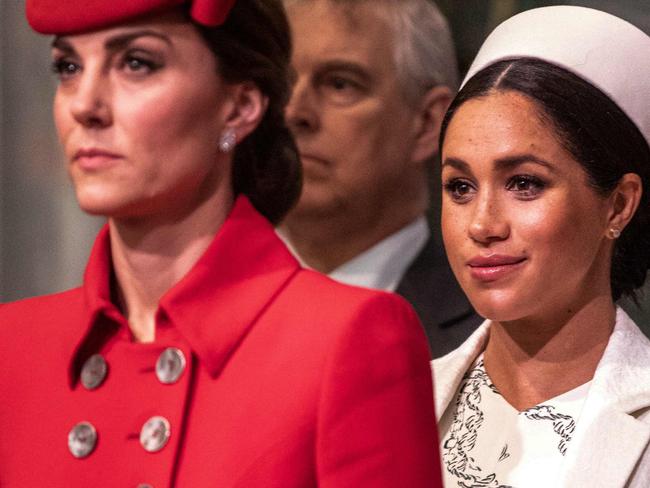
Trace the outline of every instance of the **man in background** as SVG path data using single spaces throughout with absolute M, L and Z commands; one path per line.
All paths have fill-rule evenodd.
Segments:
M 438 235 L 429 229 L 426 216 L 430 203 L 430 171 L 438 146 L 440 125 L 457 83 L 457 71 L 453 47 L 447 23 L 435 5 L 427 0 L 285 0 L 294 41 L 293 64 L 297 77 L 292 98 L 286 112 L 287 120 L 299 147 L 304 173 L 303 193 L 298 204 L 278 230 L 304 264 L 345 283 L 397 292 L 412 303 L 425 327 L 433 357 L 437 357 L 459 346 L 480 321 L 457 284 L 450 270 Z

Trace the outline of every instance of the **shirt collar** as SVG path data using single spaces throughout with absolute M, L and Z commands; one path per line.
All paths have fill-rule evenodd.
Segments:
M 206 251 L 189 272 L 161 298 L 156 321 L 166 321 L 183 335 L 213 377 L 218 375 L 227 360 L 268 305 L 301 267 L 277 237 L 270 223 L 256 211 L 246 197 L 239 196 L 230 214 Z M 100 232 L 93 248 L 84 278 L 86 325 L 85 332 L 76 347 L 70 370 L 70 378 L 72 385 L 77 381 L 80 358 L 88 343 L 95 343 L 98 335 L 104 335 L 99 317 L 107 317 L 117 324 L 125 320 L 112 302 L 110 289 L 111 273 L 109 229 L 106 225 Z
M 424 246 L 430 234 L 425 216 L 421 216 L 411 223 L 335 269 L 328 275 L 333 279 L 347 284 L 388 291 L 395 291 L 401 279 L 410 265 Z

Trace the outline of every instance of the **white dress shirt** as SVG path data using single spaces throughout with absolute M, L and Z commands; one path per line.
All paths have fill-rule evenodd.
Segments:
M 410 265 L 424 247 L 430 235 L 429 228 L 425 216 L 421 216 L 414 221 L 335 269 L 327 275 L 333 279 L 346 284 L 388 291 L 395 291 L 400 281 Z M 285 236 L 278 233 L 287 246 L 302 264 L 307 267 Z

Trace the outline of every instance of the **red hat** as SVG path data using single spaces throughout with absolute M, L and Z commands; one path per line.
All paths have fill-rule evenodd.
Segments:
M 93 30 L 138 17 L 149 13 L 163 11 L 169 8 L 187 3 L 192 3 L 190 14 L 195 21 L 205 26 L 218 26 L 224 22 L 236 0 L 57 0 L 27 0 L 26 5 L 27 20 L 35 31 L 45 34 L 70 34 Z

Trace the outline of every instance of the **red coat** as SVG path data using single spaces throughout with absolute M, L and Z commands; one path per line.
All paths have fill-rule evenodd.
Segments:
M 315 272 L 302 269 L 275 236 L 274 230 L 242 197 L 212 243 L 190 273 L 160 300 L 155 343 L 133 343 L 125 319 L 111 301 L 109 232 L 104 228 L 96 241 L 81 289 L 0 306 L 0 487 L 134 487 L 147 483 L 153 487 L 330 488 L 433 488 L 441 486 L 432 390 L 426 341 L 413 311 L 401 298 L 388 294 L 340 285 Z M 182 351 L 187 363 L 177 382 L 163 385 L 156 375 L 156 360 L 168 346 Z M 157 452 L 146 452 L 139 437 L 144 423 L 153 416 L 163 416 L 169 423 L 168 443 Z M 82 420 L 91 424 L 97 433 L 94 448 L 85 458 L 74 458 L 68 446 L 69 431 Z M 79 379 L 87 357 L 99 352 L 109 367 L 103 383 L 89 391 Z

